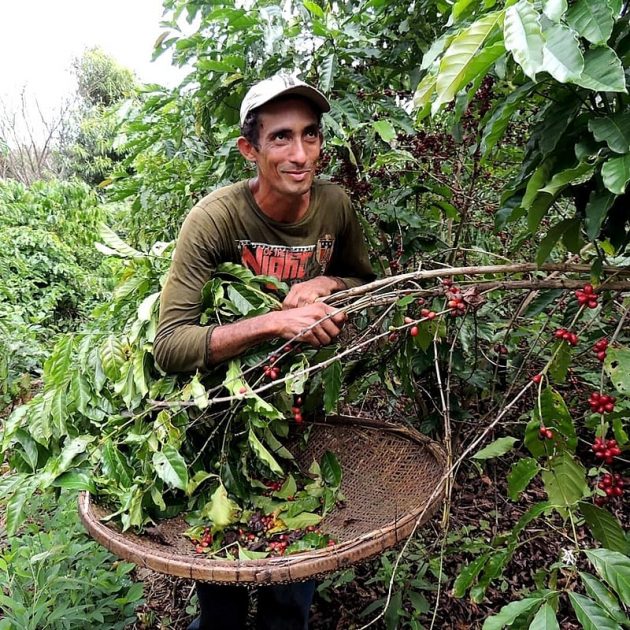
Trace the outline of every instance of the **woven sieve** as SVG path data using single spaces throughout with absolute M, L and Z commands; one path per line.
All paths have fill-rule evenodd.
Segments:
M 260 584 L 295 582 L 321 576 L 369 559 L 396 545 L 410 535 L 422 511 L 421 523 L 426 522 L 439 506 L 442 498 L 441 492 L 429 503 L 429 499 L 445 470 L 445 454 L 438 444 L 414 430 L 396 425 L 346 416 L 332 416 L 313 425 L 306 447 L 301 451 L 293 444 L 292 450 L 300 467 L 305 470 L 327 450 L 334 452 L 342 467 L 343 477 L 341 489 L 346 498 L 345 507 L 336 507 L 323 521 L 320 528 L 335 540 L 336 544 L 328 548 L 259 560 L 239 560 L 211 559 L 195 554 L 193 545 L 181 534 L 189 527 L 181 517 L 162 521 L 159 526 L 160 538 L 120 531 L 114 524 L 100 521 L 108 514 L 105 509 L 91 501 L 88 493 L 82 493 L 79 500 L 79 513 L 86 528 L 91 536 L 119 557 L 159 572 L 201 581 L 221 583 Z

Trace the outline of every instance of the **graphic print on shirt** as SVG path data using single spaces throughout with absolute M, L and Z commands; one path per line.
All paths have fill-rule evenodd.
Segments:
M 257 275 L 268 275 L 273 276 L 290 285 L 299 282 L 307 280 L 319 275 L 325 274 L 332 257 L 335 239 L 327 234 L 313 245 L 299 246 L 292 246 L 274 245 L 243 240 L 237 241 L 242 264 Z

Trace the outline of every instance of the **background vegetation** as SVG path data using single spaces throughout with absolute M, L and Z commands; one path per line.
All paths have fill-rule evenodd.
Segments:
M 399 552 L 387 554 L 366 573 L 358 570 L 331 577 L 320 588 L 319 600 L 331 600 L 327 618 L 315 607 L 320 626 L 373 624 L 395 627 L 620 628 L 628 625 L 630 558 L 622 488 L 627 467 L 630 365 L 626 276 L 630 220 L 625 188 L 630 178 L 630 112 L 626 81 L 630 47 L 627 6 L 619 0 L 420 1 L 403 6 L 380 0 L 348 2 L 255 3 L 247 9 L 228 2 L 164 1 L 166 30 L 154 54 L 169 53 L 189 73 L 176 89 L 137 85 L 130 73 L 95 49 L 76 62 L 80 96 L 72 128 L 45 149 L 16 144 L 6 131 L 0 139 L 0 398 L 3 407 L 5 471 L 0 482 L 5 528 L 0 565 L 8 567 L 0 599 L 3 628 L 84 627 L 86 617 L 111 628 L 150 622 L 127 568 L 85 539 L 73 515 L 73 491 L 97 488 L 119 502 L 124 526 L 145 526 L 151 514 L 183 504 L 190 463 L 184 440 L 189 413 L 204 412 L 210 384 L 198 376 L 176 381 L 157 370 L 151 353 L 160 287 L 182 219 L 197 199 L 217 187 L 250 175 L 235 148 L 239 104 L 250 83 L 280 70 L 295 71 L 330 95 L 333 108 L 324 118 L 326 143 L 320 173 L 346 187 L 361 217 L 375 270 L 383 277 L 414 272 L 384 310 L 360 302 L 352 324 L 374 340 L 360 360 L 343 354 L 350 344 L 334 348 L 340 359 L 311 379 L 311 392 L 328 391 L 325 408 L 365 412 L 410 423 L 444 443 L 451 465 L 442 520 Z M 164 416 L 150 402 L 166 398 L 186 404 Z M 614 397 L 611 408 L 593 403 L 592 392 Z M 315 366 L 321 359 L 302 353 L 294 363 Z M 243 306 L 233 300 L 221 305 L 239 315 Z M 192 35 L 182 35 L 182 20 L 196 25 Z M 422 308 L 443 314 L 431 320 Z M 334 605 L 342 592 L 350 603 Z

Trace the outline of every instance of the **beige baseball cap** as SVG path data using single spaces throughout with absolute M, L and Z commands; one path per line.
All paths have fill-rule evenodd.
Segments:
M 250 111 L 265 104 L 278 96 L 295 94 L 307 98 L 322 112 L 330 112 L 330 105 L 327 99 L 320 91 L 291 75 L 280 73 L 254 84 L 249 90 L 243 99 L 240 110 L 240 121 L 241 127 L 247 115 Z

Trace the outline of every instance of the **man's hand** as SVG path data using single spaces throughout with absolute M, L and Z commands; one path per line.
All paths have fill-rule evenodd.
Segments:
M 272 314 L 278 327 L 278 334 L 283 338 L 289 340 L 297 337 L 296 341 L 307 343 L 315 347 L 327 345 L 338 336 L 346 320 L 345 313 L 321 302 L 317 302 L 298 308 L 293 308 Z
M 342 290 L 346 288 L 345 284 L 340 279 L 329 276 L 319 276 L 310 280 L 293 285 L 283 303 L 283 309 L 290 309 L 302 307 L 314 303 L 318 298 L 327 296 L 336 291 Z

